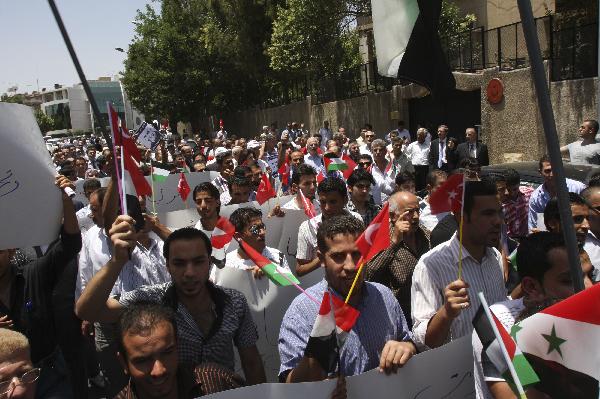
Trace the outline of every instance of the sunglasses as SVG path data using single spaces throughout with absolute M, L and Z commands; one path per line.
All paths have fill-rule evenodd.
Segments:
M 262 230 L 266 231 L 266 225 L 263 223 L 259 224 L 257 224 L 252 226 L 248 229 L 250 233 L 256 236 L 260 235 L 260 233 Z
M 371 165 L 373 163 L 369 162 L 359 162 L 358 165 L 363 167 L 367 167 Z

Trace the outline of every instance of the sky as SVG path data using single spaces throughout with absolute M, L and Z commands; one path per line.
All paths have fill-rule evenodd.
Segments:
M 55 83 L 70 86 L 80 81 L 78 77 L 50 8 L 46 0 L 0 0 L 0 33 L 2 37 L 0 48 L 3 55 L 0 62 L 0 94 L 6 92 L 9 87 L 18 86 L 18 93 L 31 92 L 43 88 L 53 88 Z M 116 46 L 126 50 L 134 35 L 134 20 L 138 9 L 144 9 L 149 0 L 55 0 L 87 79 L 92 80 L 102 76 L 114 76 L 124 69 L 123 65 L 126 55 L 115 50 Z M 158 7 L 156 3 L 152 3 L 154 8 Z

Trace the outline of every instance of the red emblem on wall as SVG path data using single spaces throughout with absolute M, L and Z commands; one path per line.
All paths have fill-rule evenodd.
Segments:
M 503 92 L 504 90 L 502 81 L 498 78 L 493 78 L 488 82 L 486 94 L 487 94 L 487 99 L 490 104 L 496 104 L 500 103 L 503 99 Z

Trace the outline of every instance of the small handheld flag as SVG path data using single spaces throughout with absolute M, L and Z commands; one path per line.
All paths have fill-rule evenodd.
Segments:
M 269 278 L 274 283 L 281 286 L 296 285 L 300 284 L 299 280 L 293 275 L 289 269 L 285 269 L 271 261 L 259 253 L 244 241 L 239 239 L 240 246 L 248 256 Z
M 263 203 L 276 196 L 276 193 L 271 184 L 267 175 L 268 174 L 262 174 L 261 180 L 259 184 L 256 196 L 256 201 L 262 205 Z
M 177 189 L 184 203 L 185 202 L 186 202 L 188 196 L 191 191 L 191 189 L 187 181 L 184 173 L 180 173 L 180 177 Z

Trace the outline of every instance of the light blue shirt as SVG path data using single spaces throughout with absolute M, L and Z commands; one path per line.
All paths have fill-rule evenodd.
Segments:
M 546 206 L 551 198 L 550 194 L 546 189 L 544 183 L 543 185 L 538 186 L 531 195 L 529 204 L 528 227 L 530 231 L 534 228 L 537 228 L 538 213 L 543 213 Z M 586 188 L 585 184 L 571 179 L 566 179 L 567 191 L 579 194 Z
M 346 376 L 356 375 L 378 367 L 380 359 L 380 354 L 386 342 L 390 340 L 403 341 L 412 341 L 412 335 L 407 325 L 404 315 L 398 302 L 390 289 L 378 283 L 364 282 L 362 297 L 357 309 L 360 314 L 354 326 L 348 335 L 344 345 L 340 352 L 341 373 Z M 319 308 L 315 303 L 304 294 L 300 294 L 293 301 L 286 312 L 282 322 L 279 338 L 279 351 L 281 363 L 280 374 L 295 368 L 303 357 Z M 305 290 L 320 302 L 327 287 L 327 282 L 324 280 Z

